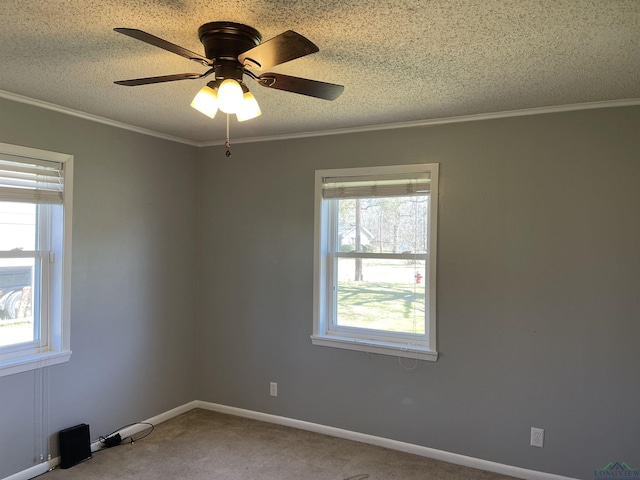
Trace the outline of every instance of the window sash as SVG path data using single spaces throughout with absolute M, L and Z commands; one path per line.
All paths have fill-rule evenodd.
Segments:
M 338 324 L 338 303 L 339 284 L 337 276 L 338 271 L 337 264 L 338 258 L 358 258 L 354 257 L 332 255 L 328 255 L 327 262 L 327 292 L 331 292 L 326 297 L 325 311 L 328 316 L 326 326 L 327 332 L 355 338 L 367 338 L 371 340 L 384 341 L 391 341 L 410 344 L 411 345 L 424 345 L 428 343 L 429 335 L 428 313 L 429 311 L 429 286 L 428 282 L 429 262 L 427 257 L 425 264 L 425 292 L 424 296 L 425 304 L 425 312 L 421 319 L 424 326 L 425 333 L 398 332 L 390 330 L 376 329 L 371 329 L 363 327 L 347 326 Z
M 0 347 L 0 359 L 5 357 L 22 356 L 28 354 L 36 354 L 48 350 L 49 330 L 49 291 L 50 287 L 49 276 L 50 251 L 0 251 L 0 258 L 34 258 L 34 270 L 32 280 L 32 306 L 34 337 L 32 341 L 11 344 Z
M 326 327 L 327 333 L 357 339 L 368 339 L 374 341 L 401 343 L 412 345 L 428 345 L 429 333 L 428 313 L 429 291 L 428 279 L 429 265 L 429 253 L 395 253 L 341 252 L 338 231 L 339 220 L 338 203 L 338 197 L 323 198 L 326 205 L 327 248 L 325 259 L 325 267 L 327 272 L 325 288 L 327 292 L 325 310 L 327 317 Z M 425 312 L 421 319 L 425 333 L 399 332 L 388 330 L 338 325 L 338 295 L 339 291 L 338 270 L 338 262 L 340 258 L 367 259 L 414 260 L 425 260 L 425 292 L 424 296 L 425 306 Z M 409 196 L 404 192 L 402 196 Z

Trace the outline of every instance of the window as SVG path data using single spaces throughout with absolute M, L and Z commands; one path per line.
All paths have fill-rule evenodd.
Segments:
M 414 165 L 316 171 L 314 295 L 314 319 L 313 344 L 426 360 L 436 360 L 435 275 L 436 245 L 438 164 Z
M 73 160 L 72 156 L 0 143 L 0 376 L 7 375 L 63 362 L 69 360 L 69 299 L 71 228 L 71 185 Z

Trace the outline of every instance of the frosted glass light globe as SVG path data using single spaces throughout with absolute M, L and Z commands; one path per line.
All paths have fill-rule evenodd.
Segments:
M 239 122 L 245 121 L 256 117 L 261 115 L 261 111 L 257 101 L 251 92 L 246 92 L 244 95 L 243 102 L 241 106 L 236 113 Z
M 218 107 L 222 112 L 230 114 L 236 113 L 243 101 L 243 92 L 239 83 L 233 79 L 226 79 L 221 84 L 218 90 Z
M 192 107 L 213 119 L 218 109 L 218 100 L 216 91 L 208 86 L 204 86 L 195 96 L 191 104 Z

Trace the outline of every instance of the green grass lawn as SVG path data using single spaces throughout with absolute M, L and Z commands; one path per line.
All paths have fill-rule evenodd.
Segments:
M 338 284 L 338 325 L 372 329 L 424 334 L 425 296 L 425 285 L 360 281 L 362 282 L 344 281 Z

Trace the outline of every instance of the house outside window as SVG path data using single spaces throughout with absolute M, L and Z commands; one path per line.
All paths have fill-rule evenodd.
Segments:
M 437 360 L 436 341 L 435 294 L 438 163 L 316 171 L 315 202 L 314 324 L 312 344 L 426 360 Z
M 69 302 L 73 158 L 68 155 L 0 143 L 0 376 L 7 375 L 68 361 L 71 353 L 69 342 Z

